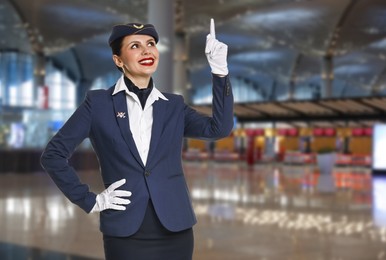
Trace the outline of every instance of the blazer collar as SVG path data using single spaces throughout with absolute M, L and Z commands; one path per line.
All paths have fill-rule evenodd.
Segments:
M 140 164 L 143 168 L 144 167 L 143 163 L 140 157 L 139 153 L 137 149 L 129 127 L 128 112 L 125 92 L 121 92 L 114 95 L 113 96 L 113 100 L 115 116 L 120 129 L 121 133 L 133 156 Z
M 161 137 L 164 132 L 165 124 L 167 123 L 164 118 L 166 113 L 167 107 L 167 102 L 161 101 L 157 101 L 159 102 L 154 102 L 153 107 L 153 122 L 152 127 L 151 138 L 147 162 L 147 168 L 151 169 L 155 162 L 154 160 L 156 157 L 156 149 L 158 144 Z

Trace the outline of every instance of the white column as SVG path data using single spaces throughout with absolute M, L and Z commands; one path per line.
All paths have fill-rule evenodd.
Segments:
M 162 91 L 169 92 L 174 92 L 173 83 L 173 73 L 174 59 L 173 61 L 174 45 L 174 0 L 149 0 L 148 3 L 148 22 L 154 25 L 159 35 L 158 48 L 160 52 L 160 59 L 157 71 L 153 76 L 154 82 L 156 87 Z
M 333 90 L 332 89 L 334 76 L 333 65 L 333 57 L 331 56 L 325 56 L 323 59 L 323 61 L 322 66 L 323 64 L 322 71 L 322 79 L 324 87 L 324 93 L 323 98 L 331 98 Z
M 187 58 L 187 50 L 186 37 L 184 33 L 177 33 L 175 37 L 174 49 L 174 80 L 173 84 L 174 88 L 173 87 L 174 92 L 180 94 L 184 96 L 186 101 L 189 101 L 187 79 L 188 78 L 186 66 Z

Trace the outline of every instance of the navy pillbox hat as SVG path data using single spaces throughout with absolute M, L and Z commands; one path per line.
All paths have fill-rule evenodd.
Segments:
M 113 28 L 110 36 L 108 42 L 110 46 L 115 40 L 116 40 L 122 37 L 130 35 L 138 34 L 143 35 L 147 35 L 152 36 L 155 40 L 157 44 L 159 39 L 159 38 L 154 26 L 151 24 L 130 23 L 126 24 L 115 25 Z

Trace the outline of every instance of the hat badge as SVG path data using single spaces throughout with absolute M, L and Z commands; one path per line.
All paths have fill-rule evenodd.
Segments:
M 138 25 L 134 24 L 133 26 L 137 29 L 141 29 L 145 26 L 142 24 Z

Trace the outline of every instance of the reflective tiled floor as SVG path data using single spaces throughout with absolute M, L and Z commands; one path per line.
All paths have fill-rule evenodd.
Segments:
M 386 259 L 386 180 L 379 177 L 373 178 L 369 169 L 342 167 L 334 169 L 334 178 L 335 188 L 333 192 L 325 192 L 327 187 L 320 186 L 322 179 L 313 165 L 304 166 L 272 164 L 263 164 L 249 167 L 242 163 L 185 162 L 184 166 L 198 220 L 195 230 L 195 260 L 339 260 L 370 260 Z M 102 237 L 98 230 L 98 215 L 94 214 L 88 215 L 68 201 L 58 190 L 44 172 L 24 174 L 0 174 L 0 259 L 103 259 Z M 80 172 L 81 179 L 90 185 L 91 189 L 98 193 L 102 189 L 100 177 L 95 171 Z
M 67 253 L 63 253 L 46 250 L 24 246 L 21 246 L 16 244 L 0 243 L 0 256 L 2 260 L 23 259 L 30 259 L 53 260 L 93 260 L 96 258 L 92 258 L 81 256 L 72 255 Z

